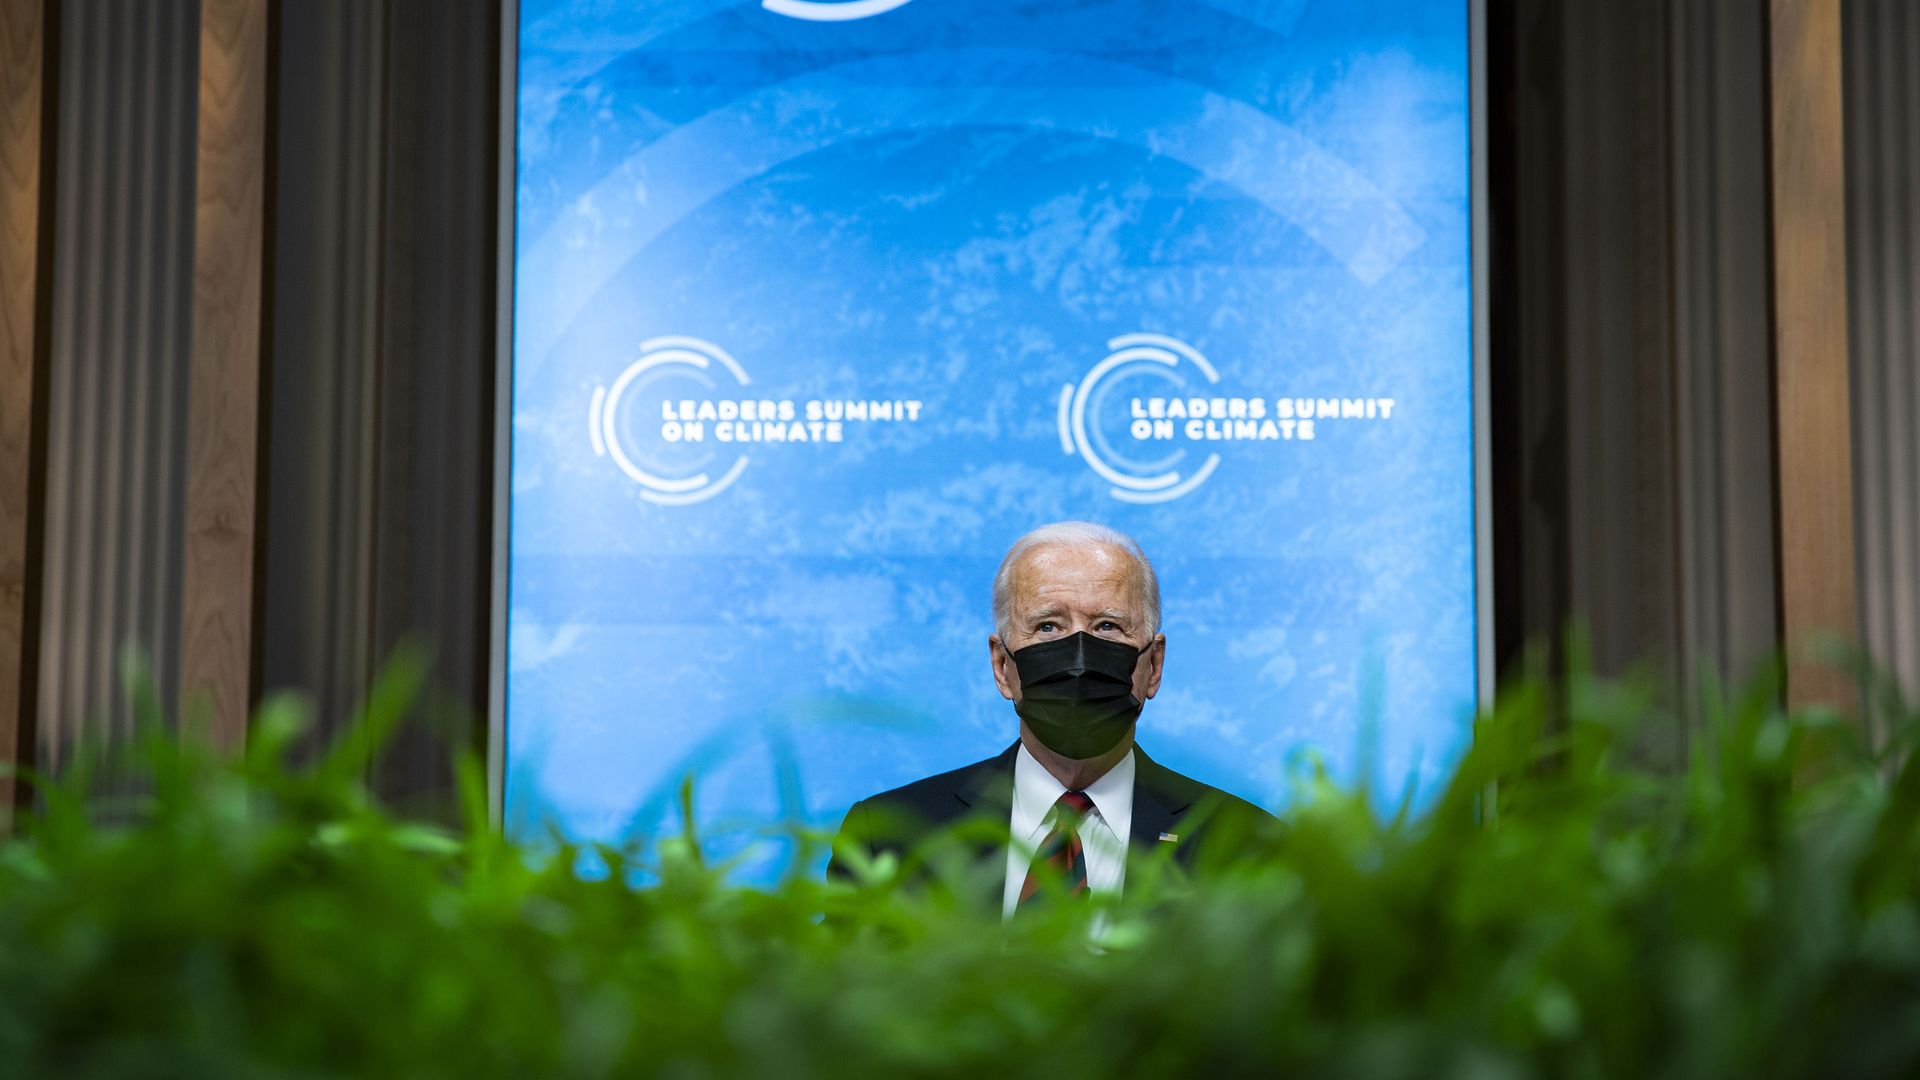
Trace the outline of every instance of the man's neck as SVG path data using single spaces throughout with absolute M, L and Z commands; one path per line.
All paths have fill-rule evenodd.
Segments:
M 1030 755 L 1069 791 L 1083 791 L 1116 766 L 1133 748 L 1134 741 L 1131 729 L 1112 750 L 1095 758 L 1077 759 L 1063 757 L 1042 744 L 1023 721 L 1020 728 L 1020 739 Z

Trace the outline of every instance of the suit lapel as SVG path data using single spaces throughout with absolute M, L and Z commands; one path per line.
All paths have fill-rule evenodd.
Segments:
M 1004 825 L 1010 822 L 1015 759 L 1019 746 L 1017 741 L 1004 752 L 966 771 L 957 782 L 953 793 L 960 805 L 955 816 L 979 816 L 998 820 Z
M 1136 745 L 1134 749 L 1136 763 L 1130 843 L 1137 848 L 1152 850 L 1167 837 L 1177 837 L 1175 827 L 1192 800 L 1173 779 L 1174 774 L 1152 760 Z M 1014 765 L 1019 746 L 1018 740 L 999 755 L 964 772 L 952 792 L 960 805 L 955 816 L 975 815 L 1005 822 L 1011 818 Z
M 1189 851 L 1178 831 L 1182 817 L 1193 803 L 1192 786 L 1180 783 L 1179 776 L 1157 764 L 1136 745 L 1134 749 L 1136 762 L 1129 846 L 1140 855 L 1150 855 L 1173 846 L 1175 860 L 1184 865 Z M 953 786 L 952 820 L 975 817 L 994 823 L 1003 831 L 1011 822 L 1015 761 L 1020 745 L 1017 740 L 1002 753 L 965 771 Z M 1006 878 L 996 870 L 982 877 L 984 901 L 997 906 Z M 1000 843 L 983 846 L 978 855 L 992 867 L 1001 867 L 1005 852 L 1004 831 Z
M 1147 854 L 1166 844 L 1179 842 L 1178 825 L 1183 814 L 1191 807 L 1191 794 L 1176 779 L 1176 775 L 1153 761 L 1136 745 L 1134 749 L 1136 760 L 1132 817 L 1128 841 L 1133 848 Z M 1002 753 L 964 772 L 952 791 L 957 804 L 953 818 L 976 816 L 1006 826 L 1011 818 L 1014 765 L 1019 746 L 1017 740 Z
M 1136 764 L 1132 820 L 1129 839 L 1132 846 L 1143 853 L 1152 852 L 1165 843 L 1177 843 L 1179 839 L 1176 829 L 1180 817 L 1190 806 L 1191 800 L 1178 790 L 1178 786 L 1168 782 L 1171 773 L 1151 760 L 1136 744 L 1135 748 Z
M 979 867 L 980 902 L 989 910 L 999 911 L 1005 884 L 1005 835 L 1010 824 L 1015 760 L 1019 745 L 1017 741 L 1003 753 L 964 772 L 954 787 L 954 819 L 976 818 L 993 826 L 992 833 L 1000 838 L 994 842 L 983 842 L 976 850 Z

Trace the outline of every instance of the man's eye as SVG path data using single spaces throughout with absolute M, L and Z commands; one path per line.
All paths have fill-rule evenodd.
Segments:
M 1120 631 L 1122 628 L 1115 622 L 1111 620 L 1103 620 L 1096 628 L 1104 631 Z
M 1058 629 L 1058 624 L 1050 620 L 1044 621 L 1036 626 L 1036 632 L 1051 632 Z

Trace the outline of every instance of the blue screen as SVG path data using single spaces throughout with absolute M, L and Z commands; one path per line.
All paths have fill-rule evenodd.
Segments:
M 1037 524 L 1097 520 L 1137 536 L 1162 576 L 1165 684 L 1140 718 L 1139 744 L 1170 767 L 1278 809 L 1304 761 L 1397 798 L 1432 791 L 1468 740 L 1476 685 L 1469 13 L 1465 0 L 1059 0 L 1031 3 L 894 0 L 615 3 L 610 0 L 526 0 L 519 15 L 504 802 L 510 830 L 618 842 L 676 827 L 675 788 L 695 776 L 698 825 L 732 851 L 775 820 L 833 825 L 855 799 L 1000 752 L 1018 730 L 989 673 L 990 579 L 1008 543 Z

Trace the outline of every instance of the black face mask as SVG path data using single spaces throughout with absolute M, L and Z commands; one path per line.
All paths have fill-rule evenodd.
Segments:
M 1142 651 L 1126 643 L 1097 637 L 1082 631 L 1063 638 L 1030 645 L 1010 654 L 1020 676 L 1022 693 L 1015 709 L 1042 744 L 1067 759 L 1095 758 L 1115 747 L 1135 723 L 1144 703 L 1132 693 L 1134 670 Z

